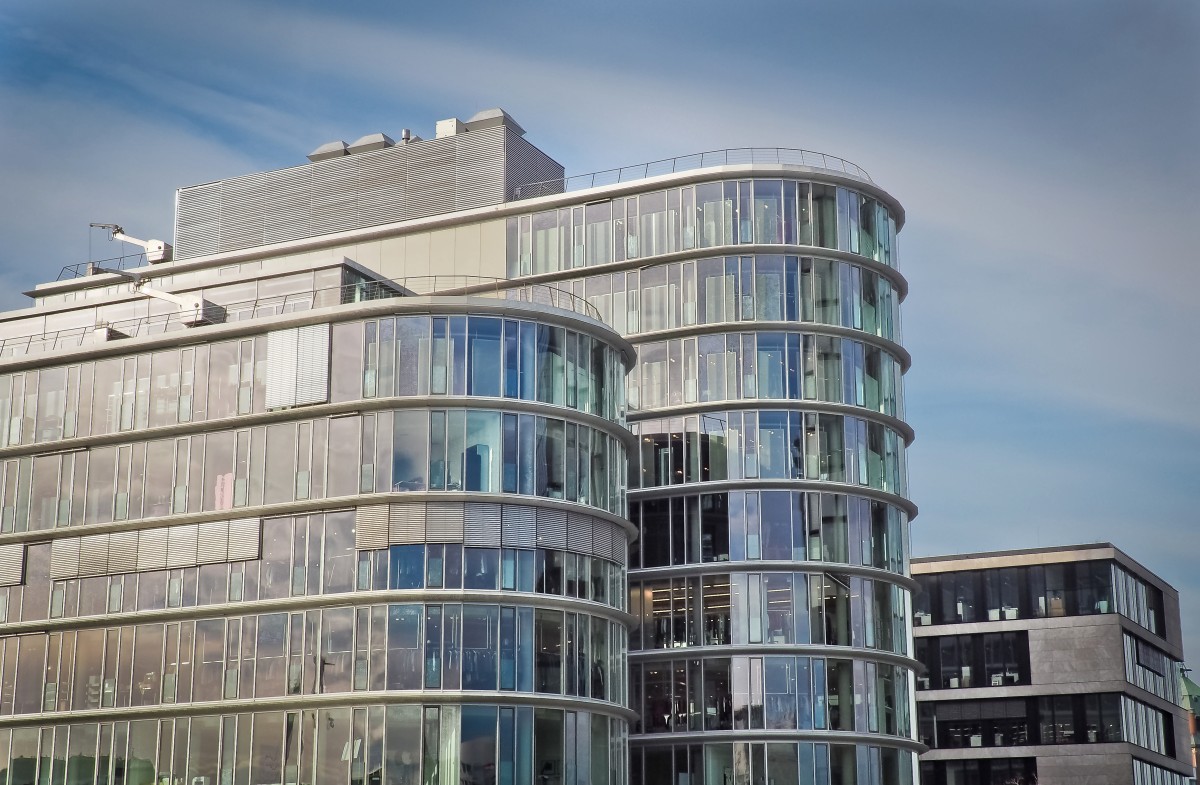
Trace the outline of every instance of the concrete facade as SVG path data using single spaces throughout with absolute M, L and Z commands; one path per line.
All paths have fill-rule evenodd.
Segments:
M 1183 657 L 1176 590 L 1111 544 L 913 559 L 912 573 L 923 589 L 915 598 L 918 622 L 913 631 L 925 670 L 917 694 L 922 738 L 932 748 L 922 756 L 923 781 L 936 785 L 964 782 L 957 767 L 984 761 L 1023 761 L 1028 771 L 1016 780 L 1048 785 L 1184 783 L 1190 767 L 1186 717 L 1179 703 L 1178 679 Z M 1001 674 L 977 680 L 962 674 L 982 661 L 985 671 Z M 1013 645 L 1019 663 L 992 647 Z M 1143 733 L 1145 722 L 1162 727 L 1155 739 Z

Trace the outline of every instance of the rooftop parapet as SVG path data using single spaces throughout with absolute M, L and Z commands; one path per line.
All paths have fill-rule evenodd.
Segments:
M 467 122 L 454 121 L 442 137 L 428 140 L 402 136 L 400 145 L 382 134 L 368 135 L 350 145 L 339 141 L 323 145 L 310 156 L 317 160 L 301 166 L 247 175 L 179 189 L 176 200 L 175 259 L 184 259 L 498 204 L 523 185 L 563 178 L 564 168 L 523 137 L 524 130 L 501 109 L 483 111 Z

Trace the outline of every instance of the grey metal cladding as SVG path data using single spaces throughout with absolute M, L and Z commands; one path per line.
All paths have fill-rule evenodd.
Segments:
M 563 550 L 567 548 L 567 511 L 553 509 L 537 508 L 537 546 L 541 548 L 550 548 Z
M 179 190 L 177 197 L 175 257 L 181 259 L 377 225 L 504 202 L 514 185 L 562 178 L 562 167 L 509 128 L 498 125 L 440 139 L 432 139 L 318 161 L 287 169 L 252 174 Z
M 51 542 L 50 579 L 65 579 L 77 577 L 79 564 L 79 538 L 63 538 Z
M 487 508 L 496 507 L 500 505 L 470 504 L 465 512 L 464 523 L 463 540 L 464 546 L 493 547 L 501 547 L 503 542 L 502 525 L 504 519 L 503 512 L 499 510 L 493 511 Z
M 362 550 L 372 550 L 386 548 L 389 544 L 389 520 L 390 506 L 385 504 L 365 505 L 357 507 L 355 513 L 355 548 Z
M 503 547 L 532 548 L 537 548 L 536 525 L 536 509 L 529 506 L 505 504 L 502 509 Z
M 229 521 L 228 556 L 229 561 L 251 560 L 259 558 L 261 550 L 262 527 L 260 518 L 248 518 Z
M 469 509 L 478 505 L 466 504 L 459 502 L 440 502 L 434 501 L 428 503 L 426 513 L 426 541 L 433 543 L 455 543 L 462 542 L 464 538 L 464 517 L 470 514 Z M 498 526 L 499 512 L 497 508 L 496 517 Z
M 459 145 L 454 187 L 457 200 L 456 208 L 462 210 L 494 204 L 504 200 L 506 187 L 504 145 L 505 136 L 501 133 L 481 133 L 467 134 Z
M 25 545 L 18 543 L 16 544 L 0 545 L 0 586 L 18 585 L 23 581 Z M 52 552 L 52 568 L 53 566 L 53 550 Z
M 108 570 L 109 574 L 119 574 L 137 571 L 139 540 L 139 531 L 127 531 L 125 532 L 114 532 L 109 535 L 109 551 Z
M 177 192 L 176 207 L 175 244 L 176 248 L 183 247 L 188 249 L 188 255 L 197 256 L 215 253 L 220 249 L 221 182 L 214 182 L 182 189 Z
M 110 535 L 106 534 L 85 536 L 78 538 L 79 546 L 78 577 L 97 576 L 107 574 L 109 570 L 110 550 L 111 546 Z
M 416 544 L 425 542 L 426 516 L 426 505 L 422 503 L 391 504 L 389 516 L 389 543 L 394 544 Z
M 197 536 L 195 559 L 197 564 L 207 564 L 223 562 L 228 559 L 229 521 L 210 521 L 201 523 L 196 526 Z
M 517 187 L 528 184 L 562 179 L 564 175 L 563 167 L 521 136 L 504 127 L 506 152 L 506 193 L 511 195 Z
M 593 553 L 593 519 L 589 516 L 571 512 L 567 518 L 567 548 L 572 551 L 589 554 Z

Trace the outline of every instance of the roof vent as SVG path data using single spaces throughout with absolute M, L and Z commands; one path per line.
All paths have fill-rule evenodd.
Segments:
M 306 156 L 312 162 L 316 162 L 347 155 L 347 144 L 339 139 L 322 145 Z
M 464 123 L 457 118 L 448 118 L 437 122 L 436 127 L 436 138 L 442 138 L 451 137 L 466 132 L 466 127 Z
M 472 131 L 499 126 L 506 126 L 519 136 L 523 136 L 525 131 L 506 111 L 498 107 L 478 112 L 465 123 L 465 130 Z
M 376 133 L 363 136 L 349 145 L 348 152 L 352 154 L 364 152 L 386 148 L 394 145 L 394 141 L 388 136 L 382 133 Z

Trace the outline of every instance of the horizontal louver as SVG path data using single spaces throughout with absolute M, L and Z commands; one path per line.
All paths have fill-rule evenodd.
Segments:
M 389 515 L 390 509 L 388 505 L 365 505 L 357 508 L 355 515 L 355 545 L 358 550 L 373 550 L 386 548 L 389 544 Z
M 470 514 L 470 508 L 494 505 L 481 505 L 445 502 L 432 502 L 427 505 L 426 532 L 426 541 L 433 543 L 455 543 L 462 542 L 464 538 L 464 516 Z M 498 523 L 499 514 L 497 510 L 496 518 Z
M 413 504 L 393 504 L 390 509 L 389 524 L 389 541 L 393 544 L 417 544 L 425 542 L 426 509 L 424 504 L 420 503 Z
M 11 544 L 9 545 L 0 545 L 0 586 L 16 585 L 21 583 L 23 579 L 25 545 L 19 544 Z
M 559 510 L 539 508 L 536 515 L 537 529 L 537 544 L 539 548 L 566 549 L 567 545 L 567 515 L 565 511 Z
M 349 230 L 504 202 L 517 186 L 563 178 L 563 168 L 508 127 L 497 126 L 439 139 L 427 140 L 181 189 L 176 196 L 175 258 L 182 259 Z

